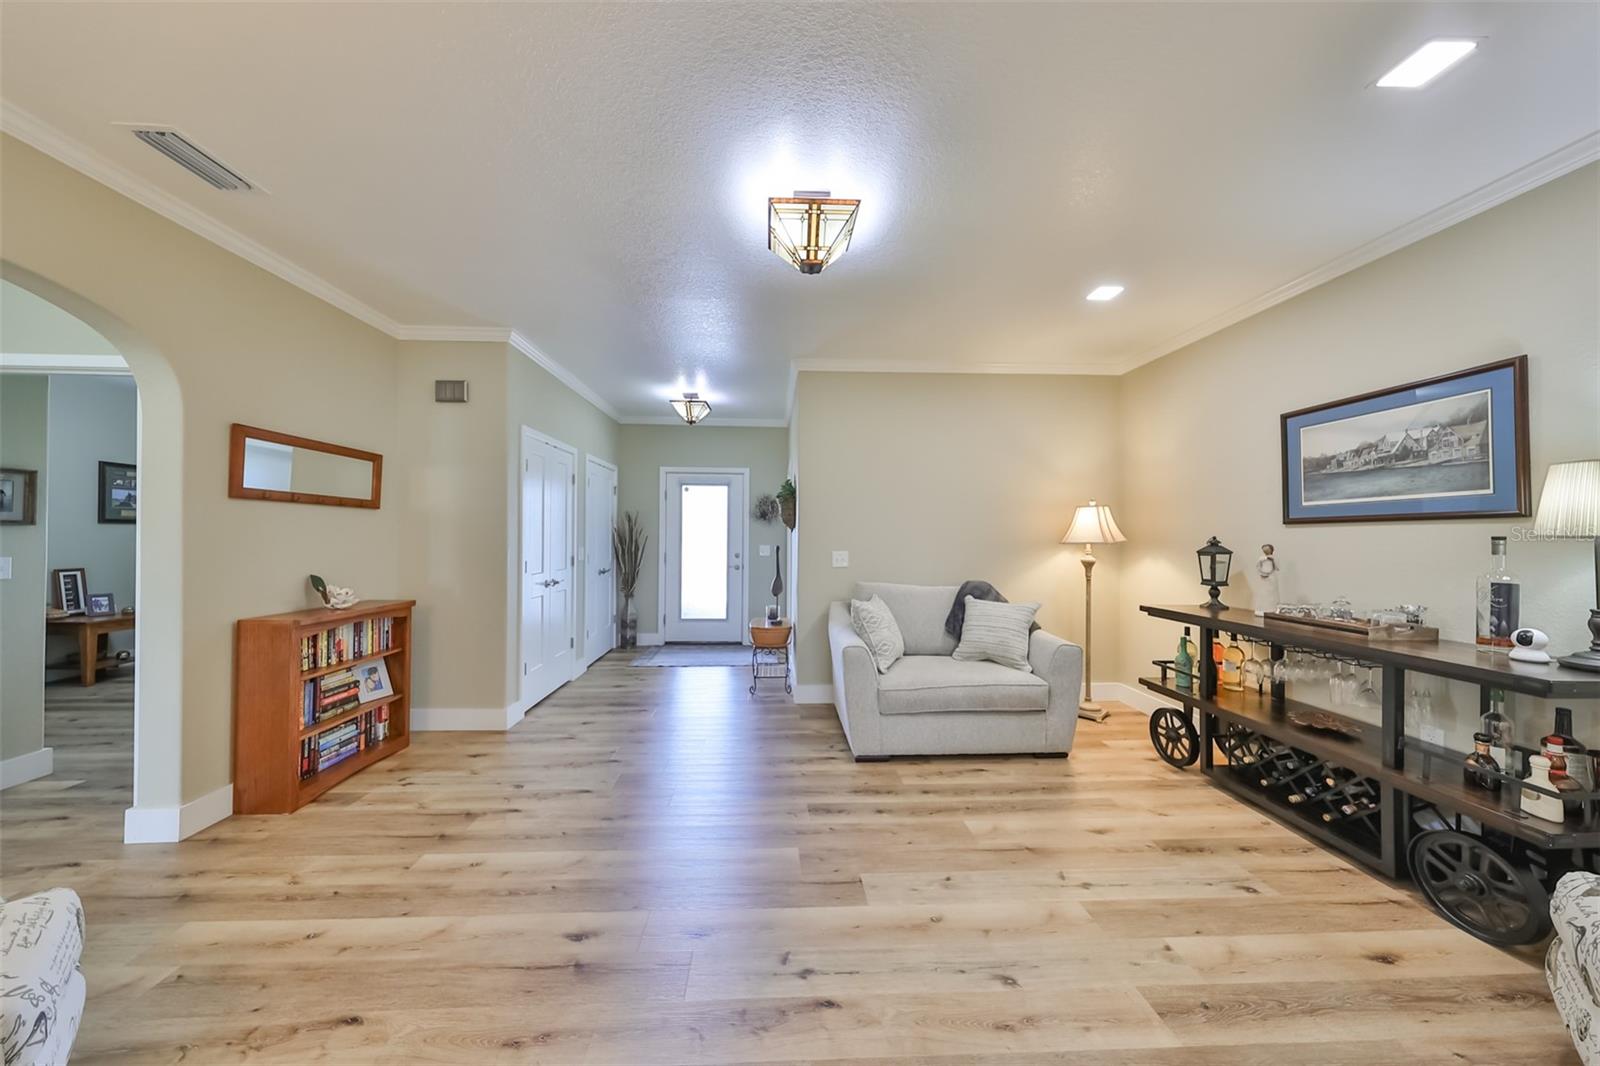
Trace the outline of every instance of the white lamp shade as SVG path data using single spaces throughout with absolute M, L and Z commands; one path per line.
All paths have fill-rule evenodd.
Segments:
M 1124 542 L 1126 538 L 1118 526 L 1109 507 L 1097 504 L 1092 499 L 1088 505 L 1076 508 L 1070 528 L 1061 540 L 1062 544 L 1095 544 Z
M 1548 470 L 1534 523 L 1534 534 L 1556 538 L 1600 538 L 1600 458 L 1553 464 Z

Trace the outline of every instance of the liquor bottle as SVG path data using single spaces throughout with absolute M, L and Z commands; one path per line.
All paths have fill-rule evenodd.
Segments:
M 1230 690 L 1243 691 L 1243 668 L 1245 653 L 1237 641 L 1237 636 L 1230 633 L 1230 642 L 1222 653 L 1219 668 L 1219 687 Z
M 1479 732 L 1487 735 L 1489 743 L 1489 755 L 1497 765 L 1509 773 L 1513 772 L 1514 731 L 1511 721 L 1505 713 L 1506 698 L 1503 689 L 1489 689 L 1489 709 L 1481 718 Z
M 1476 642 L 1480 650 L 1494 651 L 1509 650 L 1511 646 L 1511 635 L 1520 626 L 1520 582 L 1507 571 L 1506 538 L 1502 536 L 1491 537 L 1491 564 L 1489 570 L 1477 579 L 1477 608 Z
M 1501 768 L 1499 763 L 1490 755 L 1490 738 L 1487 733 L 1479 732 L 1474 734 L 1474 751 L 1466 757 L 1464 768 L 1464 778 L 1467 785 L 1491 791 L 1499 791 L 1502 783 L 1497 774 Z
M 1573 791 L 1592 791 L 1594 787 L 1593 765 L 1590 754 L 1572 735 L 1572 712 L 1570 708 L 1556 707 L 1555 712 L 1555 722 L 1553 731 L 1541 740 L 1542 751 L 1552 762 L 1552 778 L 1555 774 L 1556 759 L 1560 759 L 1564 775 L 1574 783 Z
M 1177 688 L 1184 691 L 1192 690 L 1194 686 L 1194 666 L 1197 652 L 1195 644 L 1190 635 L 1190 627 L 1185 626 L 1179 642 L 1174 662 Z
M 1555 822 L 1563 821 L 1566 807 L 1558 796 L 1535 791 L 1533 787 L 1523 787 L 1521 791 L 1521 807 L 1524 813 Z M 1524 784 L 1544 789 L 1549 793 L 1556 793 L 1557 787 L 1551 778 L 1551 761 L 1541 753 L 1528 756 L 1529 774 Z

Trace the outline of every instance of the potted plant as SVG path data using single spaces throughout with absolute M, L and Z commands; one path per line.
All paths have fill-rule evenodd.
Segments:
M 792 479 L 786 479 L 777 491 L 776 495 L 779 503 L 782 520 L 785 526 L 791 531 L 795 530 L 797 517 L 796 512 L 796 487 Z
M 637 511 L 625 512 L 622 522 L 613 527 L 613 546 L 619 591 L 624 599 L 619 635 L 622 648 L 633 648 L 637 646 L 637 610 L 634 599 L 648 540 Z

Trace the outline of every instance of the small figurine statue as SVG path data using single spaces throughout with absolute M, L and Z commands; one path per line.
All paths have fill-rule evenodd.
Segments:
M 319 576 L 312 573 L 309 577 L 310 583 L 322 600 L 325 606 L 334 609 L 343 609 L 353 606 L 359 598 L 352 588 L 329 585 Z
M 1276 610 L 1281 602 L 1279 591 L 1279 574 L 1280 566 L 1274 555 L 1275 550 L 1273 544 L 1263 544 L 1261 548 L 1261 554 L 1255 564 L 1254 572 L 1249 578 L 1254 604 L 1254 614 L 1261 617 L 1268 611 Z

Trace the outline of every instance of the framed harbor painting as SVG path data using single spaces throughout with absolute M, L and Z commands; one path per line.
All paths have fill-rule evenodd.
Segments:
M 1286 524 L 1445 518 L 1525 516 L 1530 513 L 1530 473 L 1526 354 L 1508 360 L 1282 414 L 1283 520 Z

